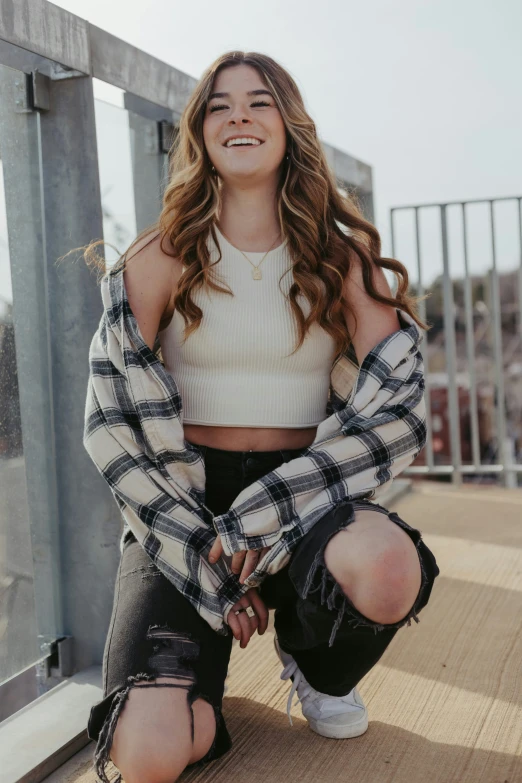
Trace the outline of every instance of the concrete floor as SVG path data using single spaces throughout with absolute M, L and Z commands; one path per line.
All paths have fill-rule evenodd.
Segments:
M 424 481 L 415 484 L 414 490 L 391 506 L 407 523 L 422 530 L 424 539 L 436 556 L 441 573 L 435 583 L 429 604 L 419 614 L 420 623 L 401 629 L 378 663 L 357 686 L 369 710 L 369 730 L 361 737 L 345 740 L 329 740 L 312 733 L 294 701 L 292 728 L 286 716 L 286 702 L 291 683 L 279 681 L 281 667 L 273 651 L 272 632 L 253 639 L 245 651 L 234 648 L 223 711 L 235 745 L 228 754 L 200 770 L 183 774 L 181 783 L 342 783 L 522 783 L 522 491 L 467 485 L 456 490 L 450 485 Z M 45 783 L 96 783 L 91 765 L 93 742 L 47 779 Z

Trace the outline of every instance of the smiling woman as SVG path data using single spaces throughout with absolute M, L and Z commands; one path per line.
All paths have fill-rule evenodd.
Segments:
M 426 438 L 421 326 L 402 263 L 381 256 L 379 233 L 362 215 L 353 197 L 341 194 L 296 83 L 284 68 L 264 54 L 229 52 L 214 62 L 199 81 L 182 115 L 158 223 L 141 234 L 102 281 L 104 313 L 92 341 L 84 445 L 112 490 L 125 521 L 111 623 L 104 658 L 104 698 L 90 713 L 89 736 L 97 741 L 96 770 L 104 783 L 109 756 L 115 759 L 127 782 L 176 780 L 186 766 L 219 758 L 232 744 L 220 709 L 233 635 L 244 649 L 255 632 L 266 632 L 269 608 L 276 608 L 277 650 L 312 730 L 326 737 L 356 737 L 368 729 L 367 710 L 355 686 L 381 656 L 397 630 L 412 621 L 427 602 L 438 569 L 419 532 L 373 500 L 419 453 Z M 394 272 L 399 286 L 393 297 L 383 270 Z M 91 262 L 96 242 L 86 250 Z

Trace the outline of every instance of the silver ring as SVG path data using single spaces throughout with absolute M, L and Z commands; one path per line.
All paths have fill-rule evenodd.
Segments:
M 254 611 L 251 606 L 248 606 L 235 611 L 235 614 L 238 615 L 242 612 L 246 612 L 248 617 L 252 617 L 256 616 Z

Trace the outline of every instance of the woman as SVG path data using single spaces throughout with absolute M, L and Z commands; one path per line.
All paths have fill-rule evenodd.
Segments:
M 420 321 L 409 296 L 407 271 L 399 261 L 381 258 L 379 235 L 350 198 L 339 192 L 295 82 L 281 66 L 263 54 L 234 52 L 223 55 L 204 73 L 182 116 L 159 224 L 141 235 L 103 282 L 104 315 L 92 343 L 84 445 L 114 493 L 125 521 L 112 615 L 104 656 L 104 698 L 91 712 L 88 735 L 97 741 L 95 768 L 104 782 L 110 757 L 128 783 L 174 781 L 187 766 L 216 759 L 232 746 L 221 709 L 233 634 L 244 649 L 254 633 L 266 632 L 269 608 L 275 608 L 276 650 L 284 666 L 282 678 L 294 680 L 289 703 L 296 689 L 309 727 L 323 736 L 346 739 L 367 731 L 367 712 L 356 686 L 382 655 L 396 632 L 426 605 L 439 568 L 418 531 L 371 499 L 421 451 L 425 437 Z M 393 298 L 382 268 L 396 272 L 399 292 Z M 97 243 L 93 243 L 85 256 L 90 263 Z

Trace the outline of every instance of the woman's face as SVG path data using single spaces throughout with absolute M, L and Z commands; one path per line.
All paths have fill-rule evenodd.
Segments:
M 256 69 L 246 64 L 225 68 L 219 72 L 215 80 L 204 118 L 203 129 L 204 142 L 211 162 L 223 180 L 240 184 L 250 181 L 265 179 L 276 174 L 286 153 L 286 135 L 284 123 L 270 90 L 263 83 Z M 230 144 L 230 140 L 243 136 L 243 141 L 254 139 L 253 143 Z

